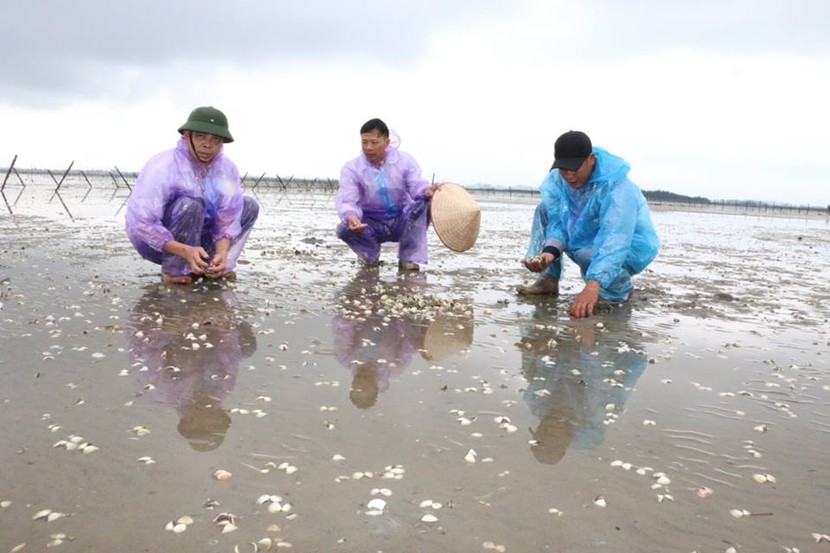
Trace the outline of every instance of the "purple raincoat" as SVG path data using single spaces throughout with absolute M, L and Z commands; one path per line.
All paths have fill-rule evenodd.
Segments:
M 428 260 L 427 241 L 427 230 L 429 223 L 429 199 L 423 195 L 431 184 L 422 178 L 420 168 L 413 157 L 390 146 L 386 148 L 384 160 L 376 167 L 363 154 L 345 164 L 342 170 L 336 200 L 336 209 L 341 220 L 335 232 L 365 263 L 373 264 L 379 261 L 381 243 L 399 242 L 399 260 L 425 264 Z M 368 227 L 361 232 L 354 232 L 348 229 L 348 217 L 355 215 Z
M 345 164 L 341 172 L 336 202 L 336 210 L 344 224 L 350 215 L 354 215 L 361 219 L 367 218 L 384 220 L 396 217 L 402 213 L 405 207 L 423 196 L 424 192 L 430 187 L 430 183 L 422 177 L 420 168 L 413 157 L 390 146 L 386 150 L 386 156 L 379 167 L 373 166 L 363 154 Z
M 195 160 L 189 151 L 186 139 L 181 137 L 175 148 L 158 154 L 148 161 L 140 173 L 129 199 L 127 206 L 125 227 L 130 240 L 139 251 L 146 246 L 161 253 L 166 242 L 174 239 L 173 234 L 161 224 L 167 204 L 183 196 L 203 200 L 205 204 L 206 218 L 205 222 L 214 243 L 223 238 L 232 240 L 241 234 L 240 222 L 243 206 L 243 194 L 238 170 L 235 164 L 220 151 L 207 166 Z

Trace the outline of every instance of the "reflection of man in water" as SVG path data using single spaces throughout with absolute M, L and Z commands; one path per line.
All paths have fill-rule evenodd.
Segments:
M 627 400 L 633 386 L 646 367 L 647 359 L 643 351 L 630 342 L 630 334 L 626 329 L 631 307 L 625 306 L 614 308 L 600 319 L 604 326 L 601 330 L 595 326 L 597 320 L 571 319 L 559 333 L 554 331 L 563 323 L 557 319 L 555 305 L 539 304 L 536 308 L 533 319 L 522 327 L 523 336 L 517 345 L 522 349 L 522 372 L 528 383 L 524 398 L 531 413 L 540 420 L 535 429 L 529 429 L 533 439 L 531 449 L 538 462 L 548 464 L 559 463 L 569 447 L 591 449 L 602 443 L 606 426 L 604 420 L 610 415 L 605 406 L 613 404 L 617 413 Z
M 249 324 L 236 318 L 234 294 L 230 289 L 206 290 L 196 295 L 162 286 L 151 286 L 134 307 L 131 316 L 133 331 L 130 337 L 130 350 L 133 370 L 139 370 L 139 379 L 146 388 L 145 397 L 173 405 L 179 415 L 178 432 L 188 440 L 193 450 L 206 451 L 215 449 L 221 445 L 231 422 L 228 414 L 221 406 L 221 401 L 234 388 L 240 360 L 253 354 L 256 349 L 256 339 Z
M 400 374 L 408 367 L 414 354 L 421 346 L 426 327 L 424 322 L 386 312 L 378 313 L 382 295 L 404 294 L 416 290 L 419 283 L 423 283 L 424 274 L 413 274 L 404 279 L 389 283 L 381 282 L 378 270 L 363 270 L 340 292 L 341 304 L 331 323 L 337 361 L 352 372 L 353 379 L 350 391 L 350 399 L 356 407 L 365 409 L 374 405 L 380 392 L 388 388 L 390 378 Z

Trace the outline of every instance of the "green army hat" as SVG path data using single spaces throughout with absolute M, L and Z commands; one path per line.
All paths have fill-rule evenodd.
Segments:
M 190 114 L 187 120 L 178 130 L 180 134 L 184 131 L 190 131 L 206 133 L 221 137 L 226 144 L 234 141 L 234 140 L 228 128 L 228 122 L 225 114 L 221 111 L 211 106 L 202 106 L 194 109 Z

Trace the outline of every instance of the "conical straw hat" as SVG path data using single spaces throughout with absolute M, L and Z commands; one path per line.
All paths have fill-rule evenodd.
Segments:
M 430 213 L 433 226 L 438 237 L 445 246 L 456 252 L 463 252 L 471 248 L 475 243 L 479 233 L 480 225 L 480 209 L 472 196 L 460 185 L 453 183 L 444 183 L 434 194 L 431 202 Z

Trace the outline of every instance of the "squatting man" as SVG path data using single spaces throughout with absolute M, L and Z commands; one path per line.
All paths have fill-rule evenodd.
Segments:
M 558 295 L 562 269 L 562 256 L 566 255 L 579 266 L 585 285 L 569 308 L 570 315 L 578 318 L 591 316 L 599 299 L 617 302 L 628 301 L 633 289 L 631 277 L 644 270 L 657 254 L 659 241 L 651 219 L 647 202 L 641 191 L 628 177 L 630 165 L 621 158 L 593 145 L 585 132 L 570 131 L 561 135 L 555 142 L 554 163 L 540 188 L 541 201 L 535 210 L 527 256 L 521 261 L 527 269 L 542 274 L 531 286 L 517 286 L 518 293 L 528 295 Z

